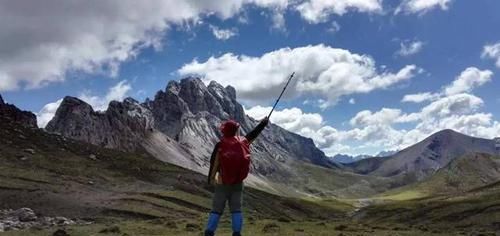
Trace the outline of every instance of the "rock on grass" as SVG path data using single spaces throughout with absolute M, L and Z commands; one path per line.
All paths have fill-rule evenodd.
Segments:
M 269 223 L 265 225 L 264 226 L 262 230 L 263 233 L 275 233 L 279 231 L 280 230 L 280 226 L 275 223 Z

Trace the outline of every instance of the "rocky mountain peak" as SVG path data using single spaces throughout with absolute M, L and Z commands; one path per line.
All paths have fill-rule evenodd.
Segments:
M 177 95 L 178 95 L 180 89 L 180 85 L 179 82 L 175 81 L 176 80 L 172 80 L 168 82 L 166 89 L 167 92 L 171 92 Z
M 94 112 L 91 106 L 80 100 L 69 97 L 65 98 L 52 121 L 47 126 L 47 130 L 60 133 L 65 136 L 106 147 L 130 150 L 144 149 L 154 156 L 161 160 L 166 160 L 199 171 L 205 171 L 208 167 L 208 159 L 215 143 L 220 139 L 219 125 L 226 119 L 234 119 L 240 122 L 243 136 L 257 125 L 256 121 L 245 115 L 243 107 L 236 99 L 236 90 L 230 86 L 225 87 L 216 82 L 211 82 L 207 85 L 199 78 L 189 77 L 178 81 L 169 81 L 164 91 L 158 91 L 153 100 L 147 100 L 143 104 L 129 97 L 122 102 L 112 101 L 106 112 Z M 302 161 L 325 166 L 333 166 L 321 150 L 317 149 L 312 140 L 290 132 L 278 126 L 270 124 L 253 145 L 253 154 L 255 158 L 253 165 L 256 175 L 274 175 L 278 178 L 295 175 L 289 165 L 298 161 Z
M 5 103 L 1 95 L 0 96 L 0 119 L 1 117 L 3 123 L 3 121 L 8 121 L 17 123 L 27 127 L 37 128 L 37 121 L 36 116 L 32 113 L 28 111 L 23 111 L 13 105 Z
M 445 129 L 443 130 L 439 131 L 430 136 L 431 137 L 435 139 L 442 139 L 449 138 L 455 136 L 459 136 L 464 135 L 451 129 Z
M 229 85 L 227 86 L 225 87 L 227 88 L 225 88 L 228 94 L 231 99 L 236 100 L 236 92 L 235 88 Z
M 66 110 L 72 113 L 78 112 L 82 114 L 90 113 L 94 112 L 94 110 L 91 105 L 90 105 L 84 101 L 79 99 L 79 98 L 69 96 L 65 96 L 59 107 L 58 111 L 61 110 L 61 113 L 65 114 L 66 112 L 67 114 Z

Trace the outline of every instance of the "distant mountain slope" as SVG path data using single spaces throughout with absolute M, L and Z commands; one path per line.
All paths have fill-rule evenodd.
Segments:
M 407 199 L 447 195 L 461 194 L 472 190 L 484 188 L 500 181 L 500 156 L 483 153 L 470 153 L 454 159 L 447 165 L 439 170 L 434 174 L 421 182 L 395 189 L 383 194 L 385 199 Z
M 331 158 L 333 161 L 338 162 L 343 164 L 347 164 L 362 160 L 362 159 L 371 158 L 371 156 L 367 155 L 361 155 L 353 156 L 345 154 L 337 154 Z
M 500 153 L 495 145 L 495 141 L 486 139 L 472 137 L 450 130 L 443 130 L 432 135 L 424 140 L 393 155 L 385 158 L 373 158 L 362 160 L 348 166 L 358 173 L 368 174 L 387 177 L 392 176 L 404 175 L 410 180 L 421 180 L 426 177 L 433 174 L 438 170 L 449 164 L 453 160 L 468 153 L 484 153 L 494 155 Z
M 441 169 L 434 175 L 423 183 L 419 184 L 419 187 L 434 193 L 445 192 L 462 192 L 485 186 L 500 181 L 500 156 L 483 153 L 470 153 L 453 160 L 446 166 Z

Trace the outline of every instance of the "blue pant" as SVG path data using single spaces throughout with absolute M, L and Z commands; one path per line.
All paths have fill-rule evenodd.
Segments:
M 212 236 L 216 230 L 221 216 L 224 210 L 227 201 L 232 215 L 232 225 L 233 235 L 240 235 L 243 225 L 243 217 L 241 211 L 243 186 L 242 182 L 241 184 L 231 185 L 216 185 L 212 203 L 212 212 L 210 213 L 205 233 L 205 235 Z

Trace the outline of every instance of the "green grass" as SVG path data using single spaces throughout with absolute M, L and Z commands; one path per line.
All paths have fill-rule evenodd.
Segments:
M 371 225 L 348 222 L 316 221 L 311 222 L 307 221 L 301 222 L 281 222 L 274 220 L 248 220 L 245 224 L 243 235 L 257 235 L 280 236 L 284 235 L 299 236 L 329 236 L 336 235 L 361 236 L 410 235 L 457 235 L 461 233 L 471 232 L 464 229 L 437 229 L 431 230 L 424 228 L 410 227 L 399 224 L 381 224 Z M 203 228 L 204 223 L 204 219 L 181 220 L 176 221 L 161 219 L 145 221 L 128 221 L 112 222 L 82 226 L 70 226 L 65 229 L 71 236 L 106 235 L 129 235 L 140 236 L 152 235 L 199 236 Z M 52 229 L 38 230 L 10 231 L 2 234 L 8 236 L 36 236 L 49 235 L 58 229 L 53 227 Z M 229 236 L 232 234 L 229 219 L 223 218 L 218 231 L 218 236 Z M 119 233 L 99 233 L 105 229 L 110 229 L 117 226 Z M 185 226 L 188 224 L 196 225 L 190 230 Z M 482 233 L 494 233 L 490 230 L 486 230 Z
M 399 192 L 392 194 L 384 194 L 378 197 L 373 197 L 373 199 L 382 200 L 402 201 L 413 200 L 427 197 L 429 195 L 428 194 L 415 190 L 408 190 L 400 192 Z

